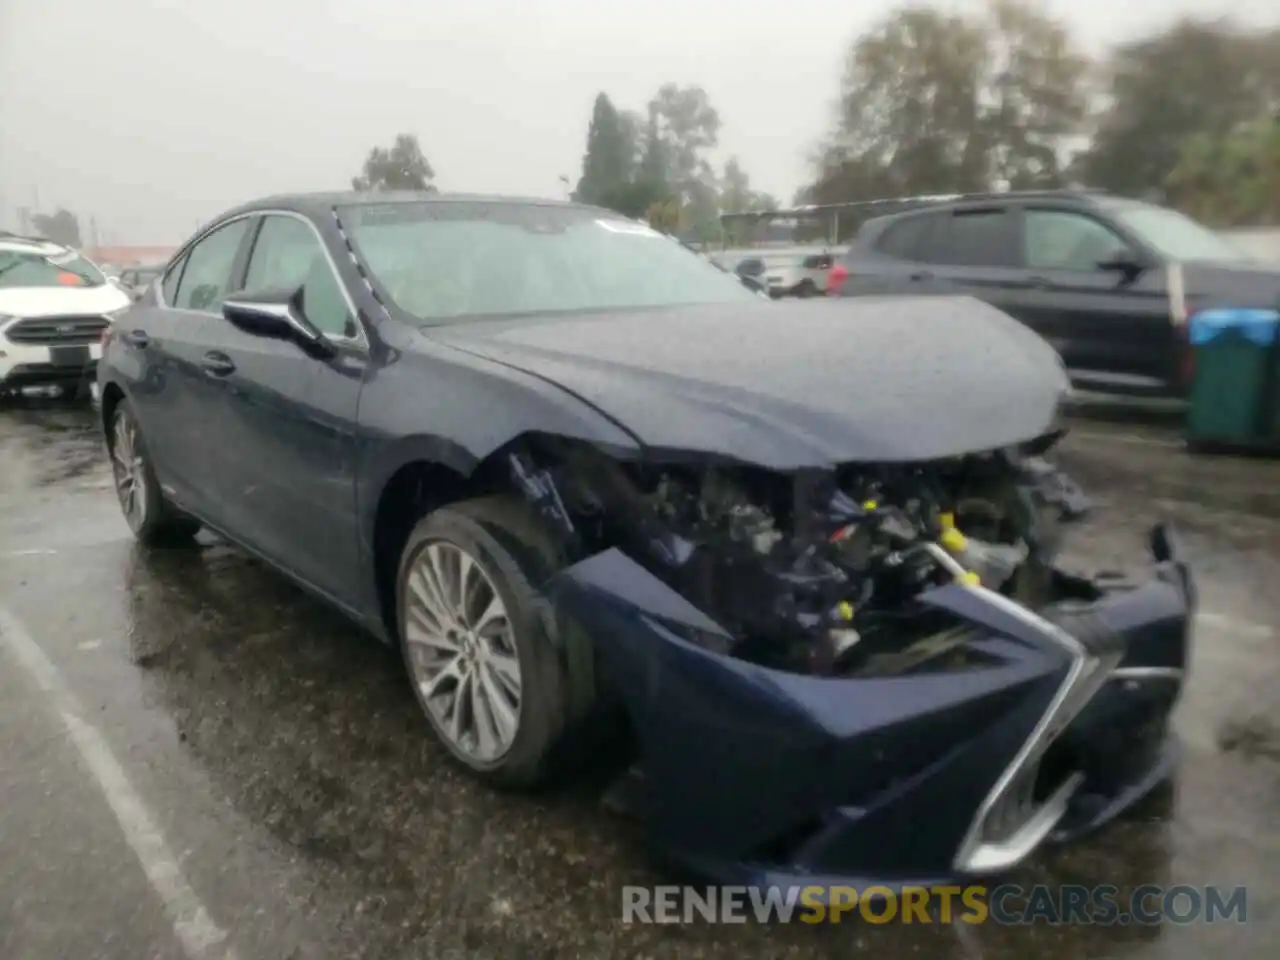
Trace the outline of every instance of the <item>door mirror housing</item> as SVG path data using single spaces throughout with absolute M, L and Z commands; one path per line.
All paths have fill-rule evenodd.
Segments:
M 768 290 L 766 285 L 758 277 L 743 274 L 739 274 L 739 279 L 743 286 L 754 292 L 762 294 L 767 294 Z
M 269 291 L 240 296 L 234 295 L 223 301 L 222 315 L 237 328 L 251 335 L 293 342 L 309 355 L 324 359 L 334 356 L 336 350 L 323 333 L 307 320 L 301 309 L 301 289 Z
M 1117 250 L 1107 258 L 1097 263 L 1099 270 L 1118 273 L 1127 282 L 1134 280 L 1148 268 L 1149 264 L 1141 257 L 1130 250 Z

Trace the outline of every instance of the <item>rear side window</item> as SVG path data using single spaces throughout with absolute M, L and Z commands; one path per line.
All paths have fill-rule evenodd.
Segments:
M 955 211 L 940 222 L 942 235 L 934 238 L 934 262 L 950 265 L 984 267 L 1014 267 L 1019 262 L 1014 242 L 1013 218 L 1004 210 Z
M 924 215 L 917 215 L 905 218 L 888 226 L 876 244 L 876 249 L 880 252 L 898 259 L 920 261 L 928 259 L 928 245 L 936 217 Z
M 830 269 L 833 264 L 833 257 L 829 254 L 820 254 L 805 257 L 802 265 L 804 269 L 812 270 L 819 269 Z

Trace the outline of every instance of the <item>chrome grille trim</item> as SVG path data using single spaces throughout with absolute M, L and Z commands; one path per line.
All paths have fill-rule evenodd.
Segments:
M 5 330 L 5 338 L 13 344 L 27 346 L 59 346 L 92 344 L 99 342 L 103 330 L 109 326 L 109 320 L 103 315 L 64 315 L 22 318 L 9 325 Z
M 1064 814 L 1071 797 L 1082 781 L 1078 775 L 1070 777 L 1044 802 L 1037 804 L 1032 794 L 1043 754 L 1106 681 L 1121 657 L 1117 652 L 1101 660 L 1067 631 L 1008 598 L 980 586 L 970 586 L 986 600 L 1056 644 L 1070 657 L 1068 672 L 1041 719 L 981 803 L 953 862 L 956 870 L 969 873 L 987 873 L 1008 869 L 1022 860 L 1045 838 Z

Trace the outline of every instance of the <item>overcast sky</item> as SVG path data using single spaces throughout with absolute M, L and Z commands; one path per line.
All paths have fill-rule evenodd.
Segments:
M 830 122 L 844 53 L 852 36 L 895 5 L 842 0 L 644 0 L 633 4 L 564 0 L 467 0 L 455 3 L 394 0 L 109 0 L 0 0 L 0 226 L 14 226 L 18 206 L 67 207 L 79 213 L 86 234 L 93 215 L 106 243 L 176 243 L 219 210 L 257 196 L 284 191 L 346 188 L 370 146 L 389 142 L 400 130 L 417 133 L 442 189 L 562 197 L 561 174 L 577 182 L 592 99 L 603 88 L 620 107 L 641 107 L 664 80 L 703 85 L 723 118 L 720 157 L 738 154 L 756 186 L 787 200 L 807 176 L 806 153 Z M 1182 13 L 1235 15 L 1261 22 L 1280 18 L 1278 0 L 1050 0 L 1052 9 L 1068 18 L 1090 50 L 1156 27 Z M 952 0 L 947 6 L 971 9 L 980 0 Z

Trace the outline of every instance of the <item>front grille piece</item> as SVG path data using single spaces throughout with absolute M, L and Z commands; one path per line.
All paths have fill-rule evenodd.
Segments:
M 109 324 L 108 318 L 98 315 L 75 315 L 26 318 L 16 321 L 5 330 L 5 337 L 14 344 L 34 346 L 40 345 L 55 346 L 92 344 L 99 342 L 103 331 Z

